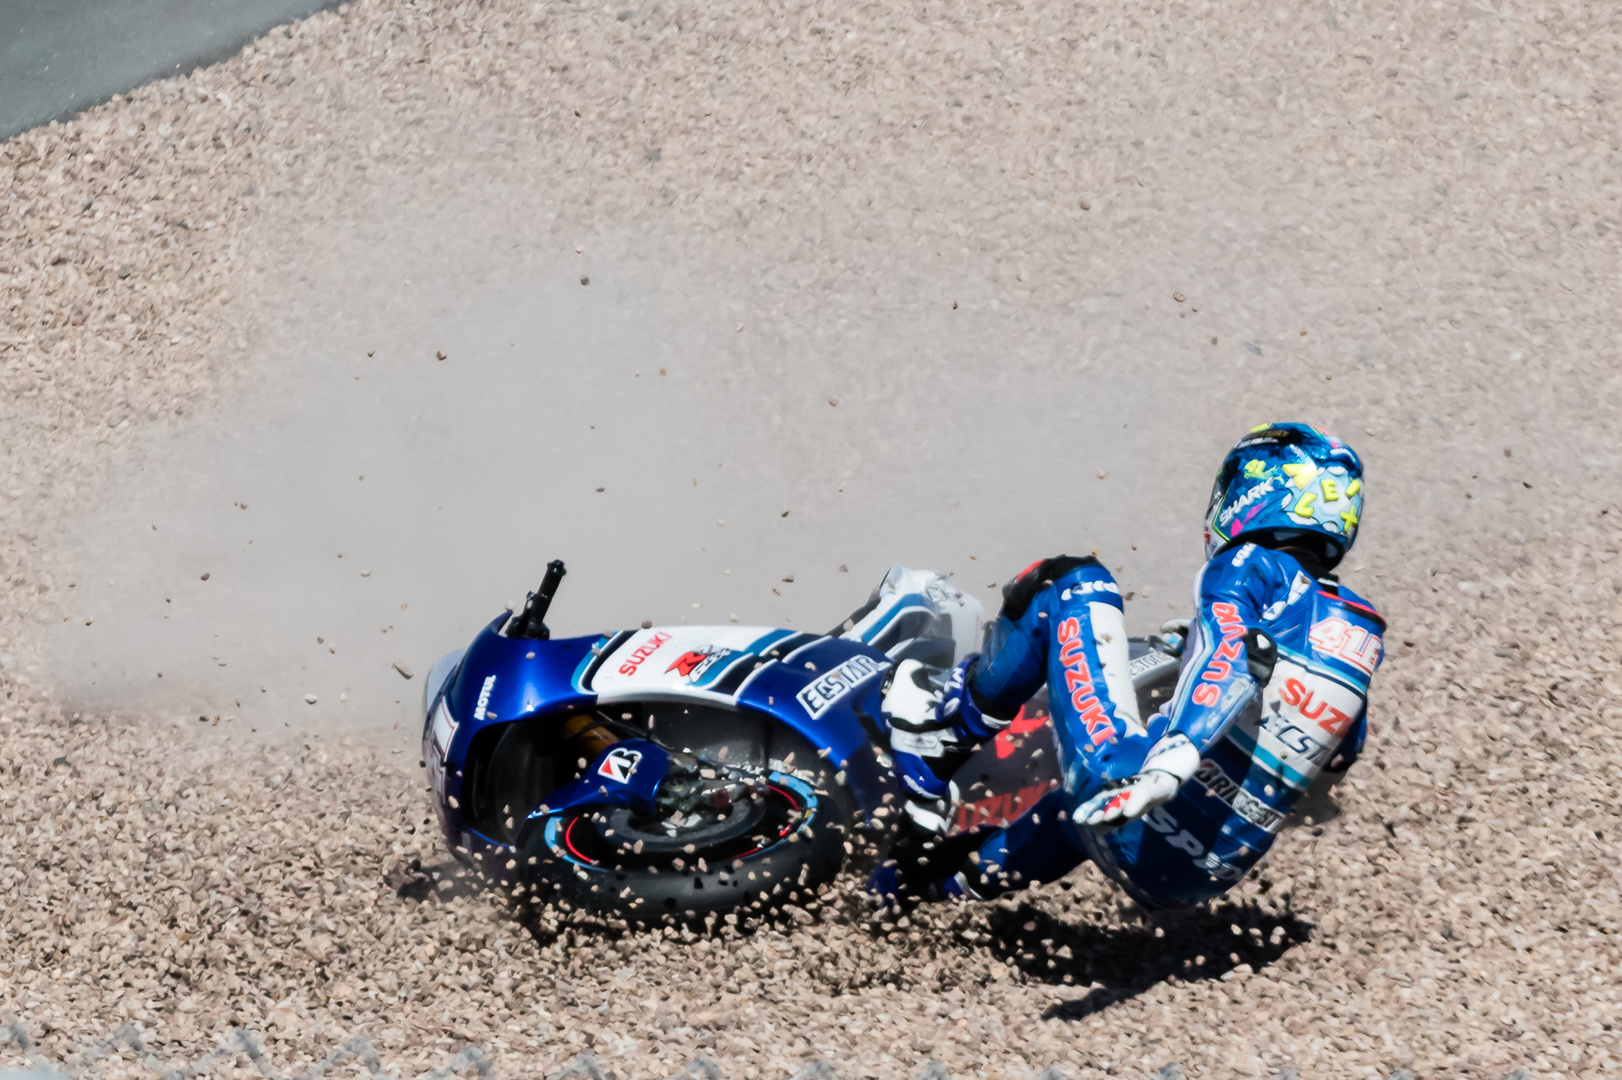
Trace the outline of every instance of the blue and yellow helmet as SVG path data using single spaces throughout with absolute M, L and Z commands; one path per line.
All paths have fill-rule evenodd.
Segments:
M 1268 533 L 1321 546 L 1325 564 L 1332 567 L 1353 545 L 1363 507 L 1363 467 L 1357 452 L 1333 436 L 1307 424 L 1289 422 L 1259 425 L 1242 438 L 1226 456 L 1211 493 L 1205 535 L 1207 558 L 1237 538 Z

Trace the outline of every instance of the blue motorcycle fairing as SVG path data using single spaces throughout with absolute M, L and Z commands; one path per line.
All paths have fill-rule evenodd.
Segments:
M 649 740 L 631 739 L 618 742 L 601 752 L 581 777 L 548 796 L 546 801 L 527 815 L 528 820 L 535 821 L 585 805 L 624 806 L 644 815 L 654 813 L 657 789 L 668 773 L 670 756 L 663 748 Z
M 487 625 L 462 654 L 454 671 L 428 703 L 424 722 L 423 758 L 428 770 L 430 790 L 444 836 L 453 850 L 469 859 L 483 851 L 507 847 L 468 829 L 463 810 L 463 766 L 474 737 L 484 729 L 523 718 L 545 708 L 570 713 L 594 707 L 594 698 L 574 691 L 568 677 L 596 639 L 589 637 L 555 640 L 507 638 L 497 633 L 510 616 L 505 612 Z M 434 672 L 451 659 L 448 655 L 435 665 Z
M 880 806 L 884 794 L 899 790 L 888 767 L 882 764 L 875 753 L 873 739 L 881 706 L 883 678 L 891 663 L 882 653 L 865 645 L 842 639 L 820 637 L 757 669 L 738 691 L 739 707 L 759 711 L 797 730 L 814 746 L 829 750 L 827 760 L 847 773 L 847 783 L 861 807 Z M 871 733 L 862 722 L 864 716 L 874 727 Z
M 431 668 L 424 680 L 422 705 L 424 717 L 430 716 L 440 694 L 450 683 L 468 650 L 464 647 L 442 656 Z
M 762 715 L 803 735 L 834 766 L 843 770 L 859 805 L 877 807 L 885 794 L 899 791 L 888 767 L 874 751 L 883 680 L 892 663 L 881 651 L 858 641 L 775 628 L 754 630 L 737 627 L 653 627 L 601 636 L 574 676 L 572 685 L 579 691 L 597 693 L 599 703 L 622 700 L 698 700 Z M 725 648 L 707 639 L 713 636 L 734 642 Z
M 661 675 L 679 672 L 675 680 L 662 680 L 657 672 L 664 658 L 654 668 L 654 679 L 666 683 L 662 689 L 677 689 L 683 698 L 707 695 L 721 701 L 730 701 L 753 670 L 819 636 L 785 629 L 715 628 L 716 635 L 731 640 L 730 646 L 708 641 L 682 654 Z M 600 636 L 574 674 L 572 683 L 577 690 L 595 693 L 604 701 L 628 692 L 613 673 L 634 675 L 644 662 L 660 652 L 663 646 L 672 646 L 666 652 L 680 652 L 681 644 L 672 644 L 677 628 L 649 627 L 642 631 L 626 630 Z M 661 688 L 642 685 L 629 692 L 640 699 Z M 682 644 L 693 644 L 684 633 Z
M 885 795 L 900 792 L 886 762 L 870 739 L 877 729 L 882 683 L 891 663 L 883 653 L 860 642 L 784 630 L 766 630 L 742 646 L 702 645 L 706 628 L 720 638 L 743 628 L 670 627 L 558 640 L 507 638 L 498 633 L 509 617 L 505 612 L 482 629 L 441 691 L 428 705 L 423 738 L 431 791 L 446 839 L 463 860 L 479 861 L 512 848 L 471 828 L 464 805 L 464 767 L 476 736 L 489 728 L 551 714 L 561 718 L 619 701 L 694 701 L 755 714 L 800 733 L 824 759 L 844 772 L 846 784 L 865 813 L 883 805 Z M 570 785 L 546 799 L 549 811 L 592 803 L 637 805 L 623 800 L 642 798 L 647 809 L 669 762 L 661 750 L 659 760 L 644 759 L 630 791 L 601 782 Z M 602 692 L 602 683 L 617 683 L 611 692 Z M 618 679 L 597 677 L 612 669 Z M 602 767 L 606 753 L 591 768 Z
M 480 727 L 498 720 L 514 720 L 543 710 L 590 709 L 595 703 L 594 696 L 576 690 L 571 679 L 574 668 L 589 654 L 596 637 L 549 640 L 510 638 L 496 633 L 509 617 L 505 614 L 490 623 L 472 643 L 447 691 L 452 714 L 463 727 Z

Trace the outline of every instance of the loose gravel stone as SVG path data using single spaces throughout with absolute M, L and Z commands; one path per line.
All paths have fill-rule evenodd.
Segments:
M 464 1042 L 484 1047 L 504 1074 L 553 1074 L 588 1048 L 626 1077 L 675 1075 L 702 1047 L 729 1077 L 788 1076 L 819 1055 L 850 1077 L 909 1078 L 935 1059 L 952 1075 L 1024 1079 L 1054 1061 L 1073 1079 L 1152 1075 L 1174 1060 L 1186 1076 L 1359 1075 L 1599 1077 L 1615 1068 L 1622 922 L 1615 854 L 1622 827 L 1622 685 L 1616 345 L 1622 13 L 1591 4 L 1256 6 L 666 3 L 618 16 L 587 4 L 357 2 L 269 34 L 229 61 L 142 90 L 0 146 L 0 427 L 11 475 L 0 488 L 0 1015 L 27 1025 L 49 1060 L 131 1021 L 160 1048 L 196 1057 L 234 1025 L 256 1027 L 291 1068 L 364 1031 L 390 1067 L 431 1069 Z M 1212 909 L 1146 919 L 1090 870 L 1008 901 L 886 918 L 868 911 L 853 877 L 767 923 L 634 933 L 481 891 L 449 861 L 423 810 L 420 773 L 361 748 L 308 741 L 242 747 L 175 718 L 81 715 L 54 700 L 36 672 L 38 620 L 66 587 L 53 568 L 65 527 L 57 512 L 146 431 L 176 427 L 210 405 L 251 333 L 232 300 L 275 267 L 278 213 L 336 220 L 381 176 L 437 182 L 465 167 L 470 144 L 554 195 L 560 246 L 601 226 L 681 230 L 752 258 L 784 307 L 749 314 L 751 328 L 800 320 L 828 282 L 866 274 L 880 291 L 919 251 L 938 256 L 966 310 L 992 307 L 1053 343 L 1086 343 L 1093 296 L 1129 291 L 1157 318 L 1174 283 L 1202 300 L 1164 338 L 1244 387 L 1242 414 L 1210 416 L 1222 435 L 1269 415 L 1306 415 L 1339 430 L 1373 429 L 1368 533 L 1345 572 L 1391 615 L 1389 655 L 1375 685 L 1369 753 L 1340 788 L 1308 805 L 1257 875 Z M 1266 265 L 1310 267 L 1277 299 L 1207 300 Z M 119 1050 L 94 1066 L 107 1077 L 141 1073 L 135 1053 Z

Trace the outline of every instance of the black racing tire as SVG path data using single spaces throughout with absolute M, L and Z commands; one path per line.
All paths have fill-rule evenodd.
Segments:
M 701 920 L 712 914 L 765 910 L 814 897 L 816 888 L 834 878 L 844 864 L 855 817 L 855 801 L 827 769 L 769 772 L 769 790 L 759 806 L 739 818 L 745 837 L 736 831 L 692 852 L 644 852 L 634 856 L 602 835 L 618 825 L 623 839 L 624 814 L 593 807 L 558 815 L 520 838 L 519 860 L 527 887 L 535 900 L 642 923 Z M 806 744 L 794 760 L 821 762 Z

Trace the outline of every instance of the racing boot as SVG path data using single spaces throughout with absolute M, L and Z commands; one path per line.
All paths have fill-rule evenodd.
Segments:
M 934 851 L 949 831 L 951 809 L 958 797 L 950 778 L 984 740 L 992 737 L 1008 723 L 983 716 L 966 687 L 973 660 L 972 656 L 946 673 L 912 660 L 903 660 L 895 669 L 883 701 L 883 716 L 889 728 L 892 768 L 907 792 L 889 857 L 870 878 L 869 889 L 887 902 L 927 893 L 927 886 L 956 869 L 955 860 L 946 860 Z

